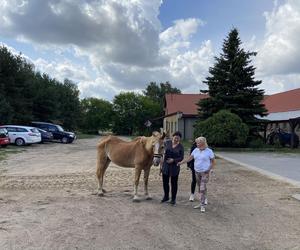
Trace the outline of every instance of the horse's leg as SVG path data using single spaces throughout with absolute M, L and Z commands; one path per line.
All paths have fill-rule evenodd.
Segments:
M 97 164 L 97 169 L 96 174 L 98 181 L 98 188 L 97 192 L 98 196 L 102 196 L 104 195 L 103 184 L 104 175 L 107 168 L 110 162 L 110 160 L 106 155 L 101 149 L 98 149 Z
M 150 167 L 146 169 L 144 169 L 144 191 L 146 199 L 147 200 L 148 200 L 152 199 L 148 192 L 148 182 L 150 171 Z
M 134 190 L 134 194 L 133 201 L 139 201 L 138 194 L 138 189 L 139 181 L 142 169 L 141 167 L 137 166 L 135 168 L 135 177 Z

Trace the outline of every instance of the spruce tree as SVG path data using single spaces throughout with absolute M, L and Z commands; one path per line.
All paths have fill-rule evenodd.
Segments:
M 201 92 L 209 95 L 209 98 L 200 100 L 198 104 L 199 115 L 203 120 L 211 116 L 218 111 L 226 109 L 238 115 L 250 128 L 253 133 L 256 127 L 257 128 L 255 115 L 266 116 L 266 110 L 262 102 L 264 95 L 264 90 L 258 88 L 257 86 L 262 82 L 254 79 L 255 69 L 251 64 L 250 66 L 252 56 L 256 56 L 256 52 L 245 51 L 241 46 L 241 41 L 239 37 L 238 30 L 235 28 L 230 31 L 230 33 L 224 41 L 221 56 L 215 58 L 216 61 L 213 67 L 208 68 L 210 75 L 203 82 L 208 85 L 208 90 L 201 90 Z

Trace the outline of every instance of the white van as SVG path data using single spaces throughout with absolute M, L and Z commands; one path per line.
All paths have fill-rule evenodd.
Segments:
M 16 144 L 17 146 L 21 146 L 26 144 L 30 144 L 37 143 L 41 142 L 41 135 L 37 129 L 37 128 L 25 126 L 11 125 L 2 125 L 0 128 L 6 128 L 8 132 L 9 137 L 12 144 Z

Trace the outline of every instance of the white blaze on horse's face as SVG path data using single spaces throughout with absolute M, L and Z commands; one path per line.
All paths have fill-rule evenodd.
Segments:
M 158 166 L 161 160 L 162 154 L 162 148 L 160 140 L 161 141 L 160 139 L 159 141 L 157 141 L 154 145 L 154 151 L 153 164 L 154 166 Z

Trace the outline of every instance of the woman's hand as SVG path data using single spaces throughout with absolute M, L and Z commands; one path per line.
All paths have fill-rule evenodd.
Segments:
M 174 159 L 173 158 L 169 158 L 165 161 L 169 164 L 170 164 L 174 162 Z

